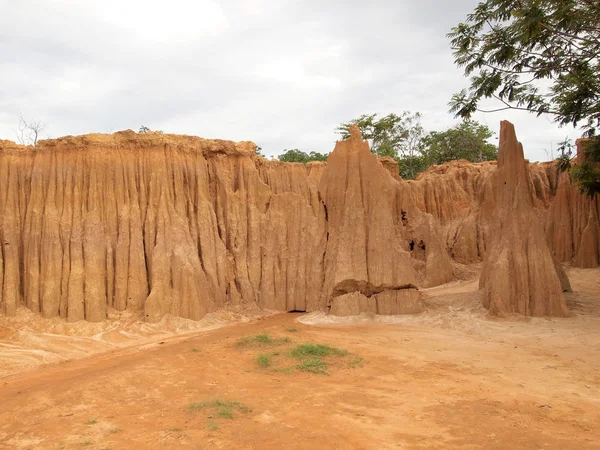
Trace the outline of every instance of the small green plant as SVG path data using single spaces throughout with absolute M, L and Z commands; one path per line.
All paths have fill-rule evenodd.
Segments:
M 285 329 L 287 330 L 285 331 L 292 332 L 296 332 L 299 330 L 295 327 L 289 327 Z
M 92 425 L 97 423 L 97 419 L 95 418 L 89 418 L 86 422 L 87 425 Z
M 327 369 L 328 367 L 327 363 L 319 357 L 314 357 L 316 358 L 311 358 L 303 359 L 296 367 L 299 371 L 304 372 L 311 372 L 309 373 L 328 375 Z
M 253 336 L 249 336 L 241 338 L 236 342 L 236 347 L 259 347 L 274 346 L 283 344 L 291 342 L 291 339 L 288 337 L 276 339 L 273 338 L 267 334 L 261 334 Z
M 230 419 L 233 419 L 233 412 L 232 408 L 226 406 L 222 406 L 218 408 L 217 413 L 219 417 Z
M 363 358 L 359 356 L 355 356 L 349 361 L 348 366 L 348 367 L 353 369 L 357 367 L 362 367 L 364 363 L 364 359 Z
M 89 441 L 85 441 L 80 445 L 83 446 L 89 446 L 93 445 L 93 442 Z
M 208 407 L 208 406 L 207 402 L 194 402 L 196 403 L 191 403 L 188 407 L 188 411 L 191 412 L 196 412 L 204 409 Z
M 255 354 L 255 361 L 259 369 L 268 369 L 274 372 L 289 374 L 297 371 L 328 375 L 329 364 L 333 362 L 329 358 L 338 359 L 339 363 L 350 368 L 362 366 L 363 360 L 360 356 L 354 355 L 346 350 L 325 344 L 309 343 L 286 345 L 293 342 L 289 337 L 279 338 L 274 338 L 265 333 L 241 338 L 236 343 L 236 347 L 245 347 L 260 348 L 284 345 L 284 348 Z M 294 332 L 298 330 L 294 327 L 289 327 L 287 331 Z M 290 365 L 285 364 L 286 359 L 295 361 Z M 207 406 L 199 406 L 200 409 Z
M 119 432 L 120 431 L 122 431 L 119 428 L 115 427 L 113 428 L 112 428 L 107 432 L 110 434 L 115 434 Z
M 259 354 L 256 359 L 257 364 L 262 368 L 267 368 L 271 366 L 272 364 L 272 355 L 266 354 Z
M 291 349 L 290 355 L 295 358 L 303 358 L 311 356 L 321 357 L 324 356 L 344 356 L 349 355 L 347 351 L 326 345 L 320 344 L 300 344 Z
M 217 399 L 209 402 L 205 401 L 196 403 L 191 403 L 188 408 L 188 412 L 195 412 L 208 409 L 209 410 L 215 410 L 218 417 L 230 419 L 234 419 L 234 412 L 238 411 L 244 414 L 252 412 L 252 410 L 238 401 L 230 401 Z
M 191 352 L 195 352 L 193 353 L 199 352 L 199 349 L 195 347 L 191 349 Z
M 178 427 L 174 427 L 167 430 L 173 432 L 178 432 L 182 431 L 182 429 Z
M 219 428 L 218 424 L 213 420 L 211 420 L 208 422 L 208 426 L 209 430 L 214 431 L 218 430 Z

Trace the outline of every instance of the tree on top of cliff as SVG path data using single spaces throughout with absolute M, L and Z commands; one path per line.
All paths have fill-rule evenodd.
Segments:
M 420 122 L 422 114 L 405 111 L 400 115 L 392 113 L 380 118 L 375 114 L 363 114 L 358 118 L 342 124 L 336 128 L 336 132 L 342 135 L 342 139 L 348 139 L 350 135 L 350 128 L 353 124 L 358 126 L 364 139 L 369 140 L 371 151 L 381 157 L 390 156 L 402 163 L 400 164 L 401 176 L 405 178 L 414 178 L 418 172 L 424 170 L 421 154 L 422 142 L 425 132 Z
M 595 137 L 600 126 L 600 3 L 596 0 L 487 0 L 480 3 L 464 22 L 453 28 L 449 34 L 456 64 L 465 69 L 465 76 L 470 76 L 470 87 L 454 95 L 450 103 L 451 111 L 460 117 L 468 118 L 476 111 L 490 112 L 510 109 L 525 110 L 539 115 L 550 114 L 559 125 L 581 126 L 588 137 Z M 572 173 L 585 191 L 599 183 L 600 170 L 593 163 Z M 495 99 L 499 104 L 498 108 L 487 110 L 478 109 L 480 101 L 487 98 Z M 599 160 L 600 145 L 592 145 L 590 161 Z M 583 169 L 588 174 L 585 178 L 576 176 Z
M 304 152 L 297 149 L 285 149 L 283 154 L 279 155 L 278 159 L 283 162 L 299 162 L 305 164 L 311 161 L 327 161 L 327 155 L 312 151 L 308 154 Z
M 412 114 L 408 111 L 405 111 L 400 115 L 392 113 L 378 119 L 377 114 L 363 114 L 358 118 L 342 124 L 336 128 L 336 132 L 340 134 L 344 140 L 350 138 L 350 127 L 354 125 L 358 126 L 364 139 L 369 141 L 372 152 L 382 157 L 386 156 L 390 156 L 394 157 L 407 152 L 415 153 L 418 149 L 418 145 L 419 137 L 423 135 L 423 130 L 420 124 L 421 113 Z
M 398 162 L 401 177 L 405 179 L 415 179 L 416 175 L 433 165 L 459 159 L 465 159 L 472 162 L 478 162 L 497 159 L 497 147 L 485 141 L 493 135 L 489 128 L 474 121 L 466 121 L 452 128 L 441 132 L 433 131 L 427 134 L 420 123 L 421 113 L 415 113 L 405 112 L 400 115 L 390 114 L 378 119 L 376 114 L 365 114 L 349 122 L 341 124 L 336 130 L 345 140 L 350 136 L 349 129 L 351 125 L 356 124 L 361 131 L 363 138 L 370 141 L 371 151 L 381 157 L 390 156 Z
M 34 120 L 30 121 L 24 119 L 22 113 L 19 117 L 19 122 L 17 134 L 17 138 L 18 142 L 22 145 L 31 145 L 36 146 L 39 139 L 46 126 L 43 122 Z
M 465 159 L 471 162 L 481 162 L 486 161 L 497 160 L 498 147 L 486 141 L 493 136 L 492 131 L 486 126 L 474 121 L 464 121 L 458 125 L 441 132 L 432 131 L 423 139 L 423 154 L 426 160 L 428 166 L 442 163 L 454 160 Z

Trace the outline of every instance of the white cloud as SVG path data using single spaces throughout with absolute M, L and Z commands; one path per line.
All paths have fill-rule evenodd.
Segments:
M 447 111 L 450 96 L 468 84 L 453 62 L 446 33 L 477 5 L 477 0 L 437 1 L 380 0 L 366 3 L 307 0 L 178 0 L 166 1 L 115 0 L 0 0 L 0 138 L 13 139 L 18 113 L 47 122 L 51 136 L 114 131 L 144 125 L 164 131 L 238 140 L 255 140 L 267 154 L 276 155 L 288 148 L 329 152 L 334 146 L 336 125 L 365 113 L 422 111 L 425 128 L 441 130 L 457 122 Z M 545 148 L 563 139 L 569 130 L 560 128 L 546 119 L 516 112 L 480 115 L 476 118 L 497 131 L 500 119 L 513 120 L 527 156 L 533 160 L 546 159 Z
M 226 32 L 229 26 L 228 20 L 218 2 L 210 0 L 196 0 L 192 2 L 185 0 L 144 0 L 136 1 L 110 0 L 82 2 L 75 0 L 68 1 L 64 0 L 60 3 L 65 3 L 74 8 L 78 8 L 81 14 L 85 14 L 96 17 L 122 30 L 123 34 L 132 38 L 140 39 L 150 44 L 160 43 L 173 46 L 207 37 L 212 37 Z

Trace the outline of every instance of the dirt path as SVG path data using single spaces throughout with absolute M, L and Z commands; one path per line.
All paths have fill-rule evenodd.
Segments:
M 317 315 L 284 314 L 216 330 L 197 336 L 121 349 L 83 359 L 63 362 L 0 379 L 0 448 L 5 449 L 181 449 L 213 448 L 308 449 L 387 449 L 455 449 L 567 449 L 600 448 L 600 270 L 573 270 L 568 273 L 576 291 L 567 298 L 575 316 L 567 319 L 489 320 L 479 307 L 474 288 L 464 283 L 427 291 L 428 313 L 388 320 L 396 323 L 379 323 L 368 317 L 337 321 Z M 236 348 L 237 339 L 265 332 L 275 338 L 288 337 L 297 342 L 323 343 L 351 351 L 365 359 L 362 366 L 333 365 L 329 375 L 278 372 L 258 368 L 255 360 L 258 350 Z M 219 418 L 206 411 L 189 412 L 191 403 L 218 399 L 242 402 L 253 412 L 236 412 L 233 419 Z

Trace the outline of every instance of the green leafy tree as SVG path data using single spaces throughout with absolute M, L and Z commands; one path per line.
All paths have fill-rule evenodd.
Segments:
M 357 125 L 364 139 L 370 142 L 371 151 L 381 157 L 390 156 L 398 161 L 401 175 L 404 178 L 413 179 L 419 171 L 422 171 L 424 162 L 421 155 L 422 142 L 425 132 L 421 124 L 421 114 L 406 111 L 399 115 L 392 113 L 380 118 L 375 114 L 365 114 L 349 122 L 341 124 L 336 130 L 345 140 L 351 136 L 349 130 L 352 125 Z
M 573 165 L 570 170 L 570 174 L 573 180 L 579 184 L 581 193 L 593 197 L 600 191 L 600 139 L 596 139 L 590 143 L 590 147 L 587 152 L 587 161 L 582 164 Z M 595 150 L 591 149 L 593 144 Z
M 427 162 L 423 155 L 423 140 L 425 136 L 425 131 L 421 124 L 421 114 L 417 112 L 414 114 L 405 114 L 404 119 L 402 124 L 405 129 L 404 138 L 398 149 L 398 159 L 400 170 L 400 175 L 406 179 L 412 179 L 416 178 L 417 174 L 427 168 Z
M 587 141 L 581 150 L 584 151 L 583 163 L 572 165 L 571 162 L 573 155 L 574 146 L 570 140 L 566 139 L 560 143 L 558 148 L 560 155 L 556 158 L 558 166 L 561 171 L 569 170 L 571 179 L 578 184 L 581 193 L 593 197 L 600 191 L 600 140 L 596 137 Z
M 428 166 L 431 165 L 442 164 L 449 161 L 465 159 L 471 162 L 481 162 L 497 159 L 497 147 L 486 141 L 494 135 L 489 128 L 474 121 L 465 121 L 453 127 L 441 132 L 433 131 L 426 136 L 423 141 L 424 148 L 423 153 L 424 158 Z
M 425 171 L 430 165 L 422 154 L 410 156 L 396 158 L 399 165 L 399 169 L 400 175 L 403 179 L 415 179 L 417 175 L 421 172 Z
M 363 114 L 358 118 L 342 124 L 335 131 L 342 135 L 342 139 L 348 139 L 350 136 L 350 127 L 354 125 L 358 126 L 364 139 L 370 142 L 371 151 L 381 157 L 387 156 L 396 157 L 398 154 L 398 148 L 402 142 L 407 136 L 407 132 L 403 122 L 405 116 L 410 114 L 406 112 L 399 116 L 392 113 L 378 119 L 376 114 Z
M 369 141 L 372 152 L 382 157 L 386 156 L 397 157 L 398 155 L 407 154 L 418 151 L 418 141 L 423 132 L 420 122 L 421 115 L 418 113 L 413 114 L 407 111 L 399 115 L 392 113 L 380 118 L 375 114 L 363 114 L 358 118 L 342 124 L 336 129 L 337 133 L 341 134 L 343 140 L 350 137 L 350 127 L 354 125 L 358 126 L 364 139 Z
M 312 151 L 308 154 L 304 152 L 297 149 L 285 149 L 283 154 L 279 155 L 278 159 L 283 162 L 299 162 L 305 164 L 311 161 L 327 161 L 327 155 Z
M 600 127 L 600 3 L 596 0 L 487 0 L 480 3 L 464 22 L 453 28 L 449 34 L 456 64 L 465 69 L 465 75 L 470 77 L 470 87 L 454 95 L 450 103 L 451 111 L 464 118 L 469 118 L 476 111 L 492 112 L 513 109 L 551 115 L 558 124 L 580 126 L 593 141 L 588 152 L 588 162 L 571 172 L 583 191 L 594 194 L 600 178 L 600 168 L 594 162 L 600 159 L 597 132 Z M 489 98 L 494 99 L 499 103 L 498 108 L 485 111 L 479 108 L 480 100 Z

